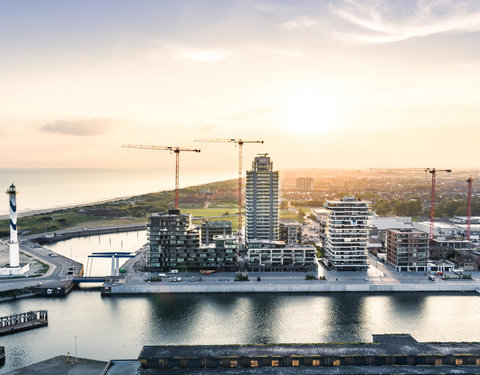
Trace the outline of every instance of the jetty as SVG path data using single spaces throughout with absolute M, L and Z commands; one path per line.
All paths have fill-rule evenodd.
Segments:
M 42 327 L 48 325 L 48 315 L 47 310 L 39 310 L 37 311 L 31 311 L 17 314 L 9 315 L 11 316 L 0 317 L 0 336 L 14 333 L 26 330 Z

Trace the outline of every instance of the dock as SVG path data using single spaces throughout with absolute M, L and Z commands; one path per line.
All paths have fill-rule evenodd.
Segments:
M 42 327 L 48 325 L 48 315 L 47 310 L 39 310 L 37 311 L 33 311 L 22 313 L 10 315 L 11 316 L 0 317 L 0 336 L 5 335 L 36 328 Z

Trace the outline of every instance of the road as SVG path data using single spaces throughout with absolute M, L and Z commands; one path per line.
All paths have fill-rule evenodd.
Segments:
M 44 275 L 36 277 L 11 279 L 0 279 L 0 292 L 9 290 L 36 287 L 37 287 L 40 282 L 42 287 L 57 287 L 65 284 L 72 275 L 68 273 L 72 271 L 75 274 L 79 273 L 81 269 L 81 264 L 43 247 L 36 247 L 31 243 L 27 242 L 20 245 L 21 251 L 31 256 L 48 265 L 49 269 Z M 53 256 L 49 256 L 49 254 L 53 254 Z

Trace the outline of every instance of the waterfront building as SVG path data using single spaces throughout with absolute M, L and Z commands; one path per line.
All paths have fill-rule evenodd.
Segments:
M 188 261 L 190 254 L 194 254 L 200 245 L 200 231 L 191 225 L 191 214 L 181 214 L 179 210 L 170 210 L 165 213 L 157 213 L 150 216 L 150 220 L 147 226 L 147 233 L 149 244 L 149 248 L 147 254 L 147 267 L 149 271 L 165 271 L 174 268 L 186 268 L 190 265 Z
M 312 178 L 304 177 L 300 177 L 296 179 L 296 187 L 298 191 L 304 191 L 302 192 L 311 191 L 314 189 L 314 179 Z
M 270 158 L 265 154 L 260 154 L 254 158 L 252 165 L 252 171 L 247 171 L 246 180 L 246 241 L 262 239 L 274 241 L 279 239 L 279 202 L 278 198 L 279 180 L 278 171 L 273 171 L 273 164 Z
M 136 374 L 161 374 L 183 369 L 190 374 L 226 373 L 271 374 L 385 374 L 395 373 L 402 374 L 480 374 L 480 343 L 437 342 L 433 343 L 419 342 L 407 334 L 373 334 L 373 342 L 367 343 L 282 344 L 214 345 L 144 346 L 138 358 L 141 367 Z
M 171 269 L 178 269 L 183 271 L 209 269 L 235 271 L 237 266 L 237 257 L 238 237 L 231 235 L 215 235 L 209 244 L 200 245 L 200 229 L 191 225 L 191 214 L 181 214 L 179 210 L 169 210 L 168 212 L 153 214 L 147 227 L 149 246 L 147 254 L 147 267 L 150 272 L 167 271 Z
M 409 271 L 426 271 L 428 262 L 429 252 L 429 237 L 428 233 L 412 229 L 387 229 L 386 234 L 387 263 L 393 267 L 398 271 L 404 272 Z
M 204 220 L 201 225 L 201 243 L 205 245 L 209 245 L 213 241 L 214 237 L 218 235 L 226 236 L 232 234 L 232 225 L 231 221 L 221 220 L 213 221 L 215 220 Z
M 297 222 L 285 222 L 279 224 L 279 237 L 280 241 L 284 241 L 288 246 L 293 246 L 297 245 L 301 243 L 302 230 L 301 229 L 301 224 Z
M 255 240 L 248 242 L 248 251 L 247 253 L 248 263 L 247 267 L 249 271 L 307 271 L 316 269 L 316 248 L 311 245 L 302 246 L 296 245 L 286 245 L 284 241 Z
M 345 197 L 340 200 L 334 201 L 327 201 L 324 206 L 329 212 L 328 218 L 326 224 L 326 231 L 324 245 L 327 265 L 335 270 L 348 271 L 354 271 L 366 269 L 368 268 L 366 252 L 368 233 L 367 221 L 371 213 L 370 208 L 370 202 L 355 199 L 355 197 Z

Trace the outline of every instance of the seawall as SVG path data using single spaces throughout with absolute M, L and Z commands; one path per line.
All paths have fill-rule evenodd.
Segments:
M 153 283 L 142 285 L 115 285 L 104 291 L 105 294 L 131 294 L 148 293 L 152 294 L 171 293 L 327 293 L 350 292 L 378 292 L 382 293 L 397 292 L 429 292 L 433 293 L 452 292 L 473 292 L 480 286 L 477 284 L 432 284 L 391 284 L 387 285 L 379 284 L 321 284 L 321 282 L 294 284 L 282 284 L 278 283 L 272 284 L 261 282 L 256 283 L 252 282 L 245 283 L 241 282 L 227 284 L 211 285 L 213 284 L 203 285 L 200 283 L 186 283 L 172 285 L 165 283 Z

